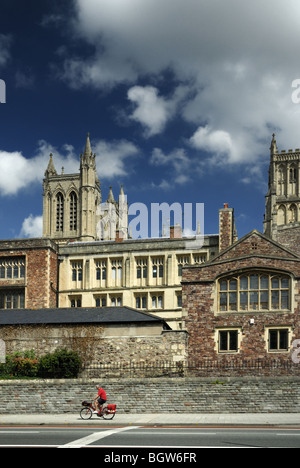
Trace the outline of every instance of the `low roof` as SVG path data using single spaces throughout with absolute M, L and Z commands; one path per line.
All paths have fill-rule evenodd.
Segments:
M 104 307 L 102 308 L 68 308 L 30 309 L 6 309 L 0 310 L 0 325 L 50 324 L 76 324 L 80 323 L 115 324 L 130 324 L 137 323 L 150 324 L 161 323 L 165 329 L 170 329 L 167 323 L 161 318 L 144 312 L 138 311 L 129 307 Z

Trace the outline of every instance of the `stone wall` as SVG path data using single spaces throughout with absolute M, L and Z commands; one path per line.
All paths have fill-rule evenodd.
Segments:
M 106 391 L 108 396 L 108 403 L 115 403 L 119 413 L 167 413 L 171 412 L 182 413 L 284 413 L 300 413 L 300 378 L 278 378 L 274 379 L 260 378 L 229 378 L 218 379 L 216 375 L 214 378 L 138 379 L 69 380 L 5 381 L 0 381 L 0 414 L 26 414 L 50 413 L 57 414 L 70 413 L 74 414 L 74 418 L 78 418 L 82 400 L 90 400 L 97 395 L 96 385 L 100 383 Z
M 296 224 L 291 224 L 287 226 L 278 226 L 272 233 L 272 238 L 277 242 L 278 242 L 298 255 L 300 255 L 300 228 L 299 223 L 294 223 Z
M 28 351 L 33 349 L 37 358 L 54 351 L 58 348 L 65 348 L 78 352 L 84 366 L 88 362 L 109 362 L 107 363 L 138 361 L 150 362 L 155 361 L 184 361 L 187 357 L 187 333 L 183 331 L 161 331 L 161 325 L 124 325 L 86 324 L 16 325 L 0 326 L 0 339 L 4 340 L 6 348 L 6 354 Z

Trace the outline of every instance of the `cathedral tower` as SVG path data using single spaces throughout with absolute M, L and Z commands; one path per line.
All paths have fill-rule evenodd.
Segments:
M 69 240 L 92 240 L 96 239 L 96 213 L 97 207 L 101 202 L 101 193 L 100 184 L 96 170 L 95 155 L 92 154 L 89 136 L 88 134 L 84 152 L 81 156 L 80 169 L 80 174 L 65 174 L 63 168 L 61 174 L 58 174 L 55 168 L 52 154 L 50 154 L 50 158 L 43 183 L 43 237 L 52 238 L 59 242 L 65 242 Z
M 274 133 L 273 135 L 270 150 L 269 185 L 266 197 L 266 203 L 264 223 L 264 233 L 271 238 L 290 248 L 297 249 L 295 244 L 299 245 L 300 237 L 300 187 L 299 183 L 300 169 L 300 149 L 284 151 L 279 153 Z
M 57 173 L 51 153 L 43 184 L 43 237 L 51 238 L 58 242 L 67 242 L 71 240 L 83 241 L 106 240 L 112 240 L 116 239 L 116 233 L 120 234 L 123 239 L 127 239 L 128 207 L 122 186 L 118 202 L 114 200 L 111 187 L 106 204 L 101 202 L 101 190 L 96 168 L 96 155 L 92 152 L 90 140 L 88 133 L 84 151 L 80 158 L 80 172 L 76 174 L 65 174 L 63 167 L 61 174 Z
M 81 157 L 80 170 L 80 207 L 81 229 L 81 240 L 95 240 L 97 236 L 96 233 L 96 215 L 97 207 L 101 202 L 101 194 L 100 183 L 97 175 L 95 159 L 96 155 L 92 153 L 89 136 L 88 134 L 84 153 Z

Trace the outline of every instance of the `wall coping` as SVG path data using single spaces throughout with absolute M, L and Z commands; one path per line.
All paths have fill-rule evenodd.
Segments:
M 292 383 L 290 382 L 300 383 L 300 376 L 280 376 L 276 377 L 260 376 L 225 377 L 215 375 L 210 377 L 178 377 L 174 378 L 170 377 L 147 378 L 112 378 L 86 379 L 82 378 L 78 379 L 53 379 L 11 380 L 0 380 L 0 386 L 6 386 L 21 385 L 29 387 L 43 384 L 46 385 L 51 385 L 62 386 L 67 384 L 72 385 L 80 385 L 84 384 L 89 385 L 99 385 L 100 380 L 102 386 L 103 386 L 115 383 L 140 384 L 147 386 L 147 384 L 184 383 L 209 383 L 218 385 L 222 385 L 222 383 L 234 383 L 238 382 L 243 383 L 247 382 L 252 383 L 258 382 L 259 383 L 268 383 L 273 382 Z

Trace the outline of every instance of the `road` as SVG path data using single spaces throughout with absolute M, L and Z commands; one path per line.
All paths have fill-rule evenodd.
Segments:
M 70 426 L 62 427 L 43 427 L 39 426 L 21 427 L 12 426 L 6 427 L 0 426 L 0 448 L 33 447 L 73 448 L 102 447 L 102 456 L 115 456 L 119 453 L 139 453 L 135 448 L 146 448 L 146 452 L 152 453 L 154 448 L 161 453 L 170 449 L 179 453 L 196 454 L 198 452 L 194 449 L 223 447 L 238 448 L 300 448 L 300 428 L 268 427 L 270 428 L 252 427 L 247 428 L 235 427 L 140 427 L 135 426 L 113 427 L 74 427 Z M 134 464 L 138 464 L 138 459 Z

